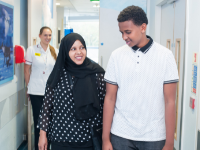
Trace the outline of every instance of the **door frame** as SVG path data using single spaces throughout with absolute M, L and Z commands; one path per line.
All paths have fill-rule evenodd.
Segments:
M 155 8 L 155 30 L 156 28 L 155 33 L 155 41 L 159 43 L 160 43 L 161 35 L 161 8 L 164 4 L 169 3 L 171 3 L 175 1 L 179 1 L 177 0 L 157 0 Z M 181 106 L 180 123 L 180 134 L 179 145 L 179 149 L 181 150 L 182 133 L 182 127 L 183 111 L 183 103 L 184 103 L 182 100 Z M 181 81 L 183 86 L 182 87 L 182 93 L 183 94 L 179 95 L 183 101 L 184 97 L 183 98 L 184 94 L 184 87 L 185 83 L 184 85 L 185 71 L 185 51 L 182 53 L 184 53 L 183 62 L 183 72 L 182 72 L 183 74 L 182 81 Z M 184 35 L 185 35 L 186 35 L 186 27 L 187 23 L 186 25 L 187 19 L 187 0 L 185 0 L 186 4 L 186 13 L 185 18 L 186 16 L 185 21 L 186 19 L 185 24 L 185 31 Z M 186 36 L 184 36 L 184 40 L 185 42 L 186 40 Z M 186 47 L 186 42 L 184 43 L 184 47 Z
M 28 124 L 27 122 L 28 128 L 27 127 L 28 131 L 28 150 L 31 150 L 32 148 L 32 132 L 31 134 L 32 130 L 31 128 L 32 126 L 32 115 L 31 110 L 32 112 L 31 107 L 31 102 L 29 98 L 28 103 L 28 120 L 27 118 Z M 27 3 L 28 7 L 28 11 L 27 9 L 28 13 L 28 32 L 29 30 L 28 35 L 28 47 L 31 46 L 31 39 L 32 41 L 31 36 L 31 17 L 32 13 L 31 15 L 32 9 L 32 0 L 29 0 L 27 1 L 28 5 Z
M 196 101 L 197 105 L 196 103 L 197 106 L 195 106 L 197 110 L 196 121 L 196 133 L 195 137 L 196 135 L 195 140 L 195 149 L 197 150 L 197 145 L 198 147 L 197 143 L 198 145 L 198 132 L 200 132 L 200 119 L 198 119 L 200 116 L 200 101 L 199 103 L 200 95 L 200 89 L 198 86 L 197 89 L 198 87 L 197 92 Z M 198 57 L 198 62 L 197 63 L 199 68 L 200 64 L 200 43 L 199 45 L 199 49 L 197 59 Z M 200 69 L 198 69 L 197 74 L 197 85 L 200 85 L 200 80 L 198 80 L 199 78 L 198 77 L 200 74 Z

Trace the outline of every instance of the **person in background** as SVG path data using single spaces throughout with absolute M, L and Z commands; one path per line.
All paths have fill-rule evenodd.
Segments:
M 46 150 L 48 144 L 47 139 L 47 135 L 51 141 L 52 150 L 93 150 L 93 144 L 92 137 L 91 128 L 101 127 L 102 123 L 103 105 L 105 93 L 104 69 L 90 59 L 86 57 L 86 45 L 84 39 L 79 34 L 75 33 L 70 33 L 63 38 L 60 45 L 58 58 L 56 62 L 55 66 L 47 82 L 47 85 L 45 93 L 44 103 L 42 107 L 38 123 L 38 127 L 40 130 L 39 146 L 39 150 Z M 45 133 L 49 133 L 48 135 Z
M 27 94 L 28 94 L 31 101 L 33 113 L 35 133 L 35 150 L 38 150 L 39 129 L 36 128 L 38 122 L 39 114 L 43 102 L 45 90 L 47 80 L 49 76 L 52 71 L 57 58 L 58 50 L 53 47 L 49 44 L 51 40 L 52 32 L 52 31 L 49 27 L 43 26 L 40 30 L 39 36 L 41 40 L 39 44 L 32 46 L 29 47 L 26 54 L 25 59 L 24 71 L 25 81 L 28 89 Z
M 110 57 L 105 75 L 106 87 L 106 93 L 104 105 L 103 120 L 103 133 L 102 137 L 103 141 L 103 150 L 121 150 L 125 149 L 142 150 L 173 150 L 174 146 L 175 116 L 175 109 L 176 89 L 179 78 L 176 63 L 172 51 L 153 41 L 151 37 L 146 35 L 146 31 L 148 20 L 144 11 L 140 7 L 134 6 L 129 6 L 119 13 L 118 20 L 119 29 L 122 34 L 122 38 L 126 41 L 127 44 L 113 51 Z

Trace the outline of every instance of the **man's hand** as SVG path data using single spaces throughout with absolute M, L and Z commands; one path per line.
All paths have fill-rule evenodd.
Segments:
M 106 141 L 103 140 L 102 150 L 113 150 L 112 144 L 111 144 L 110 140 L 106 140 Z
M 166 143 L 162 150 L 173 150 L 174 147 L 172 143 L 172 145 L 168 145 Z

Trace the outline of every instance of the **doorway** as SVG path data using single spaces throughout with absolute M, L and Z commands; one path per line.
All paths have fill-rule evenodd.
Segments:
M 185 25 L 186 19 L 186 0 L 174 0 L 173 2 L 169 1 L 162 5 L 161 8 L 161 31 L 160 40 L 162 45 L 165 46 L 171 50 L 174 55 L 177 64 L 177 68 L 179 75 L 179 81 L 177 85 L 176 102 L 176 124 L 174 136 L 174 149 L 176 150 L 180 150 L 181 148 L 181 137 L 182 117 L 183 100 L 184 72 L 184 64 L 185 44 L 184 46 L 185 40 L 185 29 L 186 23 Z

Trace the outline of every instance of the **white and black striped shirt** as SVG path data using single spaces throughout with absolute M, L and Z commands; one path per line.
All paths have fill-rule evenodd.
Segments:
M 163 85 L 169 83 L 178 82 L 179 77 L 175 60 L 172 52 L 168 49 L 155 42 L 149 37 L 148 38 L 150 39 L 149 43 L 145 46 L 141 48 L 137 48 L 136 46 L 132 48 L 127 45 L 121 47 L 112 52 L 107 68 L 105 76 L 105 81 L 111 84 L 118 85 L 117 97 L 111 130 L 112 133 L 118 136 L 128 139 L 140 141 L 157 141 L 166 139 L 165 118 L 165 107 L 163 89 Z

